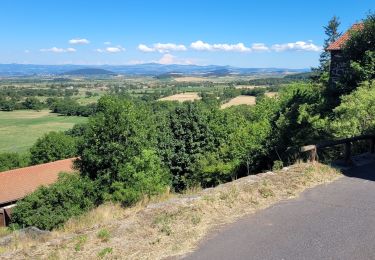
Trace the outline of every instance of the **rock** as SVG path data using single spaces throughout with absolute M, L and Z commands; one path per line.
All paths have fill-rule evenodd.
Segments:
M 26 238 L 37 239 L 46 239 L 50 234 L 50 232 L 48 231 L 41 230 L 35 227 L 29 227 L 18 230 L 17 230 L 6 236 L 2 238 L 0 238 L 0 246 L 6 246 L 10 244 L 11 244 L 14 239 L 18 239 L 17 240 Z

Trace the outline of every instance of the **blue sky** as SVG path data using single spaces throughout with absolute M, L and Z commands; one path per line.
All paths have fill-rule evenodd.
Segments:
M 207 64 L 230 65 L 244 67 L 268 67 L 305 68 L 317 65 L 320 51 L 324 38 L 323 27 L 333 15 L 339 16 L 342 22 L 341 29 L 345 30 L 352 24 L 365 17 L 370 10 L 375 10 L 375 2 L 371 0 L 288 1 L 276 0 L 260 1 L 243 0 L 217 1 L 191 0 L 187 1 L 159 0 L 148 1 L 112 0 L 57 0 L 53 1 L 31 0 L 1 0 L 0 7 L 1 40 L 0 45 L 0 63 L 65 64 L 133 64 L 150 62 L 207 65 Z

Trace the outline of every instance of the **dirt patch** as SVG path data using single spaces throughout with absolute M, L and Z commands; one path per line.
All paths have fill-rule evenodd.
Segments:
M 185 93 L 177 94 L 166 97 L 159 99 L 159 101 L 177 101 L 181 102 L 188 101 L 200 100 L 202 98 L 197 94 L 199 93 L 193 92 L 189 92 Z
M 221 104 L 221 109 L 224 109 L 232 106 L 243 105 L 255 105 L 256 103 L 256 97 L 252 96 L 249 96 L 241 95 L 232 99 L 228 102 L 222 105 Z
M 6 252 L 0 255 L 3 259 L 48 259 L 90 259 L 102 257 L 109 259 L 160 259 L 172 256 L 179 256 L 193 250 L 207 233 L 224 224 L 233 222 L 245 215 L 267 207 L 281 200 L 292 198 L 297 196 L 305 189 L 337 179 L 341 176 L 336 170 L 324 165 L 317 163 L 313 164 L 298 164 L 276 172 L 268 172 L 239 179 L 235 181 L 187 195 L 166 195 L 156 203 L 138 205 L 132 208 L 124 209 L 115 205 L 104 205 L 77 219 L 71 221 L 65 226 L 65 230 L 55 231 L 48 242 L 33 241 L 19 242 L 11 248 L 1 249 Z

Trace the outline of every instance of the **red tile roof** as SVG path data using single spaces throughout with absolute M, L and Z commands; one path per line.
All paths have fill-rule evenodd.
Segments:
M 59 172 L 73 172 L 73 162 L 76 158 L 71 158 L 69 159 L 61 160 L 57 161 L 33 166 L 11 170 L 3 172 L 0 172 L 0 204 L 2 204 L 18 200 L 24 197 L 28 194 L 32 192 L 42 185 L 48 185 L 53 183 L 57 180 Z
M 356 31 L 363 29 L 363 23 L 356 23 L 358 24 L 353 24 L 353 26 L 347 31 L 338 39 L 334 42 L 330 44 L 326 50 L 328 51 L 341 50 L 341 49 L 347 41 L 349 39 L 350 35 L 351 32 Z

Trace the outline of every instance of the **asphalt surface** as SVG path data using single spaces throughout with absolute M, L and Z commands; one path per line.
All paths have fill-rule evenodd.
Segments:
M 221 230 L 208 236 L 196 251 L 189 255 L 184 259 L 228 259 L 232 260 L 241 259 L 299 259 L 375 259 L 375 162 L 367 165 L 356 167 L 349 171 L 346 176 L 334 182 L 305 191 L 299 198 L 281 202 L 269 208 L 246 217 L 233 224 L 226 226 Z

